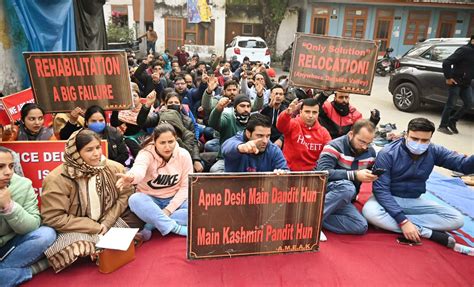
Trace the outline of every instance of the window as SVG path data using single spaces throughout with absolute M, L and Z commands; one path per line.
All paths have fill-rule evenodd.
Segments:
M 394 9 L 377 9 L 377 13 L 375 33 L 374 40 L 379 40 L 380 42 L 379 52 L 384 53 L 387 48 L 389 48 L 390 43 L 393 21 Z
M 314 8 L 313 10 L 312 23 L 311 31 L 313 34 L 320 35 L 327 35 L 328 30 L 329 16 L 329 9 L 327 8 Z
M 251 24 L 242 24 L 242 35 L 253 35 L 253 25 Z
M 431 13 L 427 11 L 410 11 L 406 30 L 405 34 L 404 45 L 412 45 L 421 40 L 426 39 Z
M 243 40 L 245 41 L 240 41 L 238 42 L 238 46 L 242 48 L 266 48 L 266 46 L 265 42 L 261 41 L 251 40 Z
M 202 22 L 198 24 L 188 23 L 187 19 L 183 18 L 171 17 L 165 17 L 165 46 L 172 51 L 176 50 L 177 47 L 183 44 L 200 45 L 214 45 L 215 23 L 213 19 L 211 22 Z
M 211 21 L 211 23 L 207 22 L 203 22 L 196 24 L 192 23 L 188 23 L 187 20 L 183 20 L 186 22 L 185 27 L 184 36 L 184 40 L 186 44 L 201 45 L 214 45 L 214 20 Z
M 345 23 L 343 33 L 343 37 L 357 38 L 361 39 L 364 38 L 367 18 L 367 8 L 346 8 L 345 17 Z
M 441 62 L 454 53 L 454 51 L 460 46 L 435 46 L 430 49 L 424 53 L 422 55 L 423 58 L 433 61 Z
M 111 5 L 111 15 L 112 15 L 111 19 L 114 24 L 121 26 L 128 26 L 128 9 L 127 5 Z
M 454 12 L 441 12 L 440 14 L 440 18 L 438 27 L 437 36 L 439 38 L 450 38 L 454 36 L 454 34 L 457 18 L 457 14 Z

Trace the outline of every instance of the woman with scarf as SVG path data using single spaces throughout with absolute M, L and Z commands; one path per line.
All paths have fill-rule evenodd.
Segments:
M 170 124 L 162 123 L 155 128 L 152 136 L 143 143 L 143 148 L 139 153 L 131 170 L 126 174 L 120 174 L 116 186 L 121 189 L 129 188 L 131 184 L 136 184 L 138 192 L 132 195 L 129 200 L 130 209 L 141 219 L 147 223 L 141 233 L 145 241 L 151 237 L 151 230 L 157 228 L 163 236 L 171 233 L 186 236 L 188 219 L 188 175 L 194 171 L 191 157 L 188 151 L 178 146 L 176 129 Z
M 52 127 L 44 127 L 44 111 L 41 107 L 34 103 L 29 103 L 24 105 L 21 109 L 21 121 L 19 121 L 17 125 L 10 125 L 5 127 L 3 135 L 3 141 L 33 141 L 50 140 L 54 139 L 54 135 Z
M 43 182 L 43 191 L 41 199 L 41 213 L 44 224 L 53 228 L 58 232 L 58 238 L 45 253 L 51 266 L 57 273 L 70 265 L 79 257 L 93 256 L 95 252 L 95 245 L 99 239 L 99 235 L 103 235 L 112 227 L 141 227 L 140 221 L 128 209 L 128 199 L 132 192 L 131 188 L 118 189 L 114 186 L 118 179 L 117 174 L 125 172 L 123 165 L 105 158 L 102 153 L 100 136 L 91 130 L 82 129 L 73 133 L 66 144 L 64 163 L 50 172 Z
M 108 158 L 124 165 L 129 157 L 128 149 L 123 139 L 123 137 L 117 129 L 106 124 L 106 118 L 105 111 L 100 107 L 96 105 L 92 105 L 84 112 L 85 128 L 86 128 L 99 134 L 101 138 L 107 140 L 108 146 Z M 69 121 L 66 124 L 60 131 L 60 136 L 61 140 L 67 140 L 73 133 L 81 128 L 81 126 L 77 124 L 77 120 L 82 111 L 81 108 L 77 108 L 71 112 Z

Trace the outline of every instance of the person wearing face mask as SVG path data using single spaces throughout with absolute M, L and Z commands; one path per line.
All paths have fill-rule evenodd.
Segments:
M 3 141 L 31 141 L 50 140 L 54 139 L 54 135 L 53 128 L 44 126 L 44 112 L 41 107 L 34 103 L 29 103 L 24 105 L 21 109 L 21 121 L 18 122 L 18 125 L 9 125 L 4 127 L 3 136 Z
M 127 147 L 123 139 L 123 137 L 117 129 L 106 124 L 106 119 L 105 112 L 100 106 L 92 105 L 85 112 L 79 107 L 70 112 L 69 120 L 60 132 L 60 136 L 61 140 L 67 140 L 73 133 L 81 128 L 77 121 L 79 115 L 84 114 L 85 123 L 84 127 L 95 132 L 101 136 L 101 138 L 107 140 L 108 148 L 108 158 L 125 165 L 129 155 Z
M 234 98 L 232 108 L 225 109 L 232 101 L 226 97 L 222 97 L 212 111 L 209 118 L 209 126 L 213 128 L 220 133 L 219 144 L 222 148 L 222 144 L 228 139 L 240 132 L 244 130 L 250 116 L 251 108 L 251 101 L 247 96 L 240 94 Z M 211 172 L 224 172 L 224 160 L 220 150 L 217 157 L 217 161 L 210 169 Z
M 474 76 L 474 35 L 472 35 L 467 45 L 460 47 L 451 55 L 443 61 L 443 71 L 448 87 L 448 98 L 442 114 L 441 122 L 437 131 L 450 135 L 459 133 L 459 132 L 456 126 L 457 121 L 468 111 L 471 109 L 473 102 L 473 96 L 471 83 Z M 463 106 L 453 114 L 453 110 L 455 110 L 455 106 L 458 96 L 463 100 Z
M 357 234 L 361 235 L 366 233 L 368 226 L 367 221 L 351 202 L 354 201 L 360 189 L 361 183 L 375 181 L 378 177 L 370 172 L 374 163 L 376 154 L 374 148 L 370 145 L 375 135 L 375 126 L 368 120 L 362 119 L 353 124 L 348 134 L 340 137 L 331 141 L 324 147 L 319 158 L 316 171 L 328 171 L 328 183 L 326 189 L 323 217 L 323 227 L 332 232 L 343 234 Z
M 434 123 L 425 118 L 415 118 L 409 122 L 406 136 L 387 145 L 378 154 L 375 161 L 375 166 L 386 170 L 373 184 L 373 195 L 364 206 L 362 211 L 368 222 L 380 228 L 403 234 L 406 239 L 415 242 L 421 242 L 422 238 L 426 238 L 446 246 L 458 252 L 469 255 L 474 257 L 474 249 L 458 244 L 446 231 L 456 230 L 464 225 L 463 215 L 452 207 L 439 204 L 424 197 L 426 190 L 426 182 L 435 165 L 466 174 L 474 173 L 474 155 L 467 156 L 449 150 L 443 147 L 430 142 L 435 129 Z
M 315 168 L 321 152 L 323 148 L 331 139 L 329 133 L 324 127 L 319 124 L 318 120 L 319 106 L 315 99 L 310 98 L 304 100 L 298 105 L 298 99 L 293 100 L 287 109 L 278 116 L 276 127 L 284 136 L 283 152 L 287 161 L 289 167 L 291 171 L 310 171 Z M 293 117 L 294 114 L 300 110 L 300 114 Z
M 354 107 L 349 103 L 350 99 L 349 93 L 340 92 L 336 92 L 332 102 L 327 101 L 332 92 L 321 92 L 316 98 L 320 107 L 320 113 L 319 118 L 320 124 L 328 130 L 332 138 L 334 139 L 348 133 L 354 123 L 362 118 L 362 114 Z M 370 120 L 376 127 L 380 120 L 380 112 L 375 109 L 371 111 Z

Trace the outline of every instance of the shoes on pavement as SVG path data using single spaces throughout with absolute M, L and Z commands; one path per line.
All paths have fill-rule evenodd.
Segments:
M 448 135 L 452 135 L 454 133 L 452 132 L 446 127 L 439 127 L 437 130 L 437 131 Z
M 456 134 L 460 133 L 459 132 L 456 126 L 456 122 L 450 122 L 449 124 L 448 122 L 448 127 L 452 132 L 452 133 Z

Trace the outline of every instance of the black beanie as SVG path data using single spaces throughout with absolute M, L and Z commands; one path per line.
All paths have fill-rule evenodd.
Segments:
M 243 102 L 247 102 L 251 104 L 251 102 L 250 98 L 245 95 L 241 94 L 239 95 L 237 95 L 234 99 L 233 106 L 235 107 L 241 103 Z

